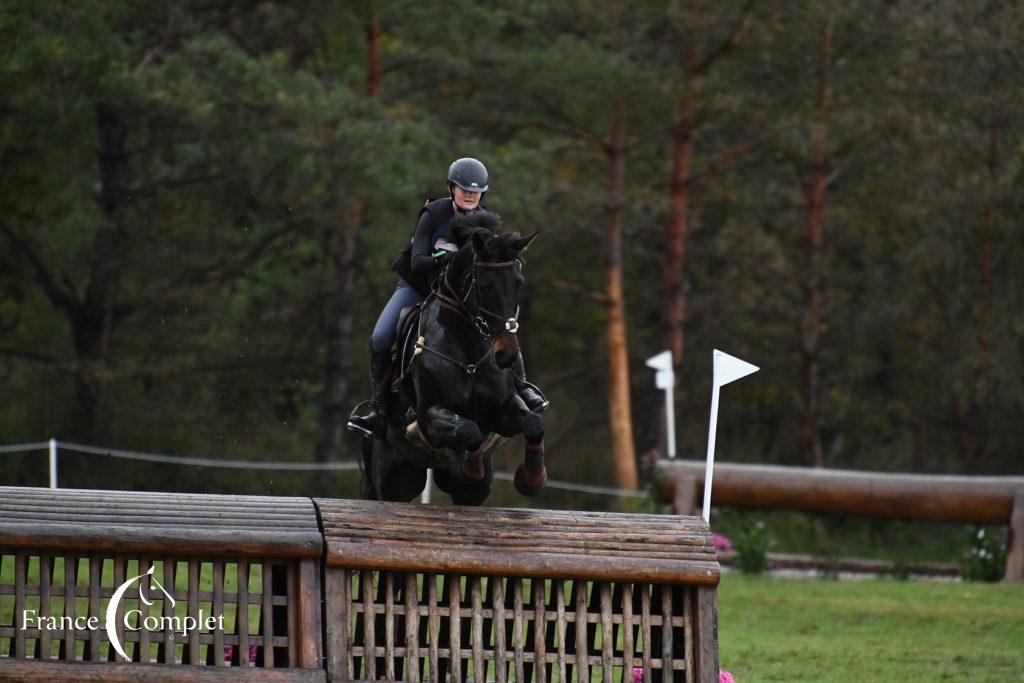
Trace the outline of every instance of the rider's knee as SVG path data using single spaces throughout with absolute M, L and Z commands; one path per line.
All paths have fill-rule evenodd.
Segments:
M 379 331 L 376 328 L 370 338 L 370 346 L 371 350 L 381 352 L 388 351 L 391 347 L 394 340 L 394 333 L 389 333 L 383 330 Z

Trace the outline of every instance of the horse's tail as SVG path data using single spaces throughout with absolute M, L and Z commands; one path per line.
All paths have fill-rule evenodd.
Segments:
M 361 439 L 361 457 L 358 461 L 361 476 L 360 479 L 360 495 L 363 500 L 377 500 L 378 498 L 373 480 L 372 471 L 372 463 L 374 443 L 373 437 L 365 437 Z

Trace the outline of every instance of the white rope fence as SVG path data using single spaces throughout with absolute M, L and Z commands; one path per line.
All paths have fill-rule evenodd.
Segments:
M 0 446 L 0 453 L 25 452 L 40 450 L 45 450 L 49 448 L 49 444 L 46 442 L 38 442 L 40 443 L 16 444 L 17 445 Z
M 350 470 L 359 468 L 355 461 L 326 463 L 261 461 L 190 457 L 143 453 L 94 447 L 75 443 L 60 442 L 60 448 L 68 451 L 106 456 L 123 459 L 203 467 L 214 467 L 240 469 L 309 471 L 314 470 Z
M 594 494 L 618 496 L 637 498 L 643 498 L 646 494 L 643 492 L 596 485 L 590 485 L 547 479 L 544 486 L 557 489 Z M 499 471 L 494 471 L 494 478 L 507 481 L 514 481 L 514 473 Z
M 266 470 L 313 471 L 346 471 L 359 469 L 356 461 L 322 463 L 250 460 L 239 460 L 203 457 L 191 457 L 146 453 L 97 447 L 52 439 L 48 442 L 42 442 L 8 445 L 0 445 L 0 453 L 16 453 L 49 450 L 49 481 L 51 489 L 57 489 L 58 454 L 60 450 L 139 461 L 165 463 L 185 466 L 242 469 Z M 641 492 L 602 486 L 575 483 L 548 479 L 546 486 L 556 489 L 593 494 L 641 498 L 646 495 Z M 514 473 L 495 471 L 494 475 L 497 480 L 514 481 Z

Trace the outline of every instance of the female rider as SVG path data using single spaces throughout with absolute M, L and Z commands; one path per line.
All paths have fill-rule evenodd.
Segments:
M 370 341 L 371 411 L 363 416 L 352 414 L 346 425 L 349 430 L 362 432 L 367 435 L 383 434 L 386 429 L 386 397 L 388 378 L 391 367 L 391 348 L 395 340 L 398 318 L 402 309 L 417 304 L 425 298 L 435 277 L 453 255 L 456 246 L 441 239 L 449 223 L 456 213 L 470 213 L 479 209 L 482 196 L 488 189 L 488 175 L 485 165 L 473 158 L 460 158 L 450 165 L 446 180 L 450 196 L 427 203 L 421 211 L 411 242 L 391 266 L 400 277 L 394 292 L 377 320 Z M 542 412 L 549 404 L 537 387 L 527 382 L 521 352 L 512 367 L 519 380 L 519 394 L 531 411 Z

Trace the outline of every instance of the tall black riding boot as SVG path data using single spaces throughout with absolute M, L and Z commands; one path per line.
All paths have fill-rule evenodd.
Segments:
M 381 435 L 386 431 L 387 423 L 386 403 L 388 379 L 391 367 L 391 357 L 390 350 L 382 351 L 374 350 L 371 344 L 370 351 L 370 372 L 372 392 L 370 403 L 370 412 L 363 416 L 351 415 L 345 427 L 351 431 L 359 431 L 368 436 Z
M 518 379 L 518 391 L 519 395 L 530 410 L 535 413 L 540 413 L 544 411 L 549 407 L 550 403 L 544 396 L 538 387 L 526 380 L 526 376 L 525 367 L 521 351 L 519 351 L 515 360 L 512 366 L 513 371 Z

